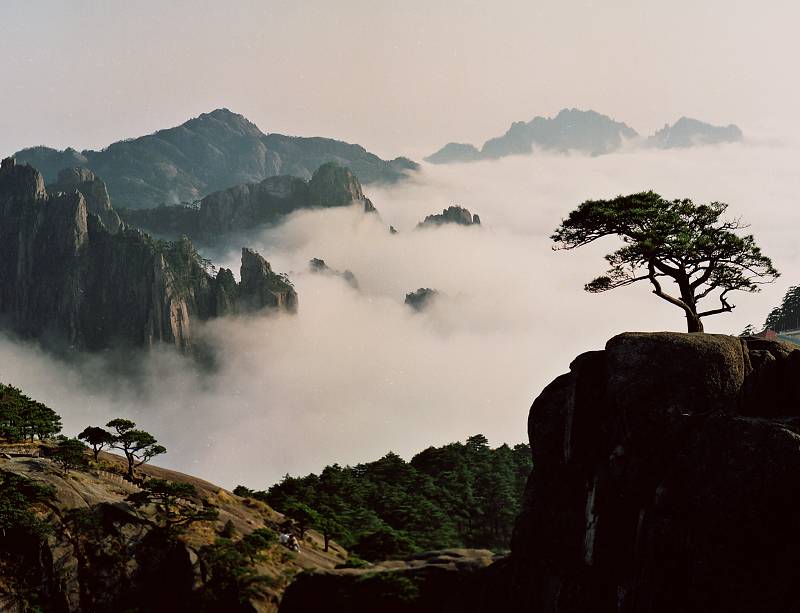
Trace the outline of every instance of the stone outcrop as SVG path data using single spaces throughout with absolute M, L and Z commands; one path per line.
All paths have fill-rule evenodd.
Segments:
M 273 272 L 269 263 L 257 253 L 247 248 L 243 248 L 241 262 L 241 280 L 238 290 L 238 307 L 241 312 L 248 312 L 259 311 L 267 307 L 293 313 L 297 310 L 297 295 L 287 278 Z
M 800 522 L 795 503 L 800 495 L 800 445 L 800 351 L 782 343 L 717 335 L 657 333 L 620 335 L 610 340 L 604 350 L 585 354 L 574 360 L 569 373 L 558 378 L 544 390 L 531 407 L 529 429 L 534 465 L 512 547 L 512 555 L 494 570 L 495 590 L 509 597 L 495 610 L 616 613 L 664 613 L 678 611 L 772 612 L 797 610 L 798 598 L 793 587 L 800 578 Z
M 340 277 L 349 285 L 354 289 L 359 289 L 359 284 L 354 274 L 348 269 L 341 271 L 334 269 L 327 265 L 325 261 L 319 258 L 312 258 L 309 263 L 309 269 L 312 273 L 330 276 Z
M 120 230 L 121 222 L 120 217 L 113 208 L 105 183 L 87 168 L 73 167 L 61 170 L 55 183 L 48 186 L 48 190 L 52 193 L 79 191 L 84 198 L 88 212 L 93 213 L 98 216 L 108 230 L 113 234 Z
M 406 294 L 404 302 L 406 305 L 419 312 L 424 310 L 432 304 L 439 294 L 437 290 L 429 288 L 420 288 L 412 292 Z
M 340 207 L 355 204 L 362 206 L 365 213 L 377 212 L 372 202 L 364 196 L 360 182 L 349 169 L 332 162 L 319 167 L 309 181 L 291 176 L 270 177 L 258 183 L 240 185 L 208 195 L 195 205 L 179 205 L 124 211 L 123 215 L 126 222 L 163 236 L 176 236 L 185 235 L 202 242 L 213 243 L 227 233 L 251 231 L 255 228 L 277 222 L 290 213 L 302 209 Z
M 113 234 L 99 215 L 113 220 L 111 204 L 103 205 L 100 181 L 81 171 L 63 179 L 77 183 L 76 189 L 47 193 L 42 176 L 29 165 L 17 165 L 11 157 L 3 161 L 0 171 L 0 280 L 0 314 L 5 325 L 22 337 L 43 338 L 77 349 L 99 350 L 117 346 L 152 346 L 160 341 L 172 344 L 183 351 L 191 350 L 193 322 L 265 306 L 294 311 L 298 298 L 288 281 L 265 266 L 248 275 L 247 288 L 242 289 L 225 268 L 214 275 L 186 237 L 172 244 L 155 241 L 141 231 L 121 226 Z M 91 212 L 82 190 L 89 192 L 98 213 Z
M 675 148 L 685 148 L 700 145 L 706 145 L 738 142 L 743 140 L 743 134 L 740 128 L 733 124 L 725 126 L 717 126 L 682 116 L 676 123 L 671 126 L 667 124 L 661 129 L 648 138 L 647 143 L 650 146 L 664 149 Z
M 348 166 L 362 182 L 396 182 L 418 166 L 404 157 L 386 162 L 358 145 L 325 138 L 304 138 L 274 134 L 264 135 L 258 127 L 242 116 L 225 109 L 218 109 L 194 118 L 177 127 L 161 130 L 153 134 L 114 143 L 98 151 L 87 150 L 79 153 L 73 149 L 61 151 L 42 146 L 21 150 L 14 155 L 18 161 L 30 163 L 43 173 L 48 183 L 56 181 L 58 172 L 63 168 L 79 166 L 88 168 L 106 181 L 111 198 L 118 208 L 149 208 L 161 205 L 195 201 L 211 193 L 244 183 L 257 183 L 268 177 L 286 175 L 308 179 L 319 166 L 332 161 Z
M 417 228 L 433 227 L 445 224 L 452 224 L 469 226 L 470 225 L 481 225 L 480 217 L 476 214 L 472 214 L 468 209 L 458 206 L 451 206 L 443 210 L 441 214 L 434 214 L 426 216 L 424 220 L 417 225 Z
M 315 570 L 301 574 L 288 588 L 281 603 L 280 613 L 304 613 L 312 611 L 339 611 L 351 613 L 438 613 L 467 610 L 481 603 L 490 605 L 491 599 L 474 580 L 493 560 L 492 552 L 484 550 L 457 549 L 423 553 L 403 560 L 388 561 L 357 569 Z
M 345 561 L 347 553 L 334 542 L 325 552 L 321 535 L 309 530 L 296 556 L 277 543 L 250 562 L 249 573 L 266 577 L 266 581 L 253 581 L 247 593 L 215 586 L 213 569 L 203 548 L 213 543 L 222 534 L 234 542 L 260 527 L 279 531 L 286 518 L 261 502 L 234 495 L 220 487 L 191 476 L 147 465 L 137 469 L 138 476 L 194 485 L 196 493 L 190 500 L 197 506 L 209 505 L 218 511 L 217 520 L 194 523 L 187 530 L 170 535 L 159 523 L 151 506 L 135 508 L 125 498 L 141 490 L 114 471 L 123 470 L 124 459 L 101 452 L 101 467 L 63 472 L 56 463 L 44 457 L 0 458 L 0 475 L 11 473 L 51 487 L 54 494 L 33 509 L 51 528 L 38 542 L 29 542 L 20 550 L 3 550 L 0 562 L 0 610 L 12 613 L 24 613 L 33 609 L 20 604 L 25 599 L 24 583 L 34 587 L 37 610 L 70 613 L 109 613 L 123 610 L 138 613 L 154 611 L 217 611 L 275 613 L 286 585 L 300 570 L 331 569 Z

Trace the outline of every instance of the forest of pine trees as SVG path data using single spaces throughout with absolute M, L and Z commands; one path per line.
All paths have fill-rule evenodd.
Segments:
M 475 435 L 465 442 L 427 448 L 407 462 L 392 452 L 376 461 L 345 468 L 335 464 L 327 467 L 320 473 L 297 478 L 288 476 L 267 491 L 254 492 L 240 485 L 234 493 L 260 499 L 295 520 L 302 530 L 312 526 L 362 558 L 371 561 L 402 556 L 418 551 L 455 547 L 471 547 L 503 550 L 508 548 L 515 518 L 518 514 L 525 484 L 532 467 L 530 447 L 524 444 L 491 448 L 483 435 Z
M 0 440 L 13 441 L 32 441 L 36 438 L 43 440 L 53 437 L 61 431 L 62 425 L 60 416 L 50 408 L 43 404 L 30 398 L 19 389 L 10 385 L 0 384 Z
M 781 304 L 773 309 L 767 317 L 764 327 L 770 329 L 780 332 L 800 329 L 800 286 L 794 286 L 789 289 L 783 299 Z

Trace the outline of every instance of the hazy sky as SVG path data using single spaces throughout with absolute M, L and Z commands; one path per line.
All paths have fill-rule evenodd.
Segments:
M 796 30 L 800 6 L 792 1 L 748 2 L 732 0 L 651 1 L 637 0 L 569 1 L 348 0 L 322 1 L 232 0 L 228 2 L 184 1 L 3 0 L 0 5 L 0 151 L 5 154 L 32 144 L 93 148 L 183 122 L 190 117 L 223 105 L 246 116 L 266 132 L 331 136 L 359 143 L 380 154 L 421 156 L 452 140 L 480 142 L 505 131 L 511 121 L 553 114 L 563 107 L 591 108 L 625 121 L 641 132 L 650 132 L 683 114 L 720 123 L 736 122 L 748 133 L 788 129 L 800 105 L 795 63 L 800 51 Z

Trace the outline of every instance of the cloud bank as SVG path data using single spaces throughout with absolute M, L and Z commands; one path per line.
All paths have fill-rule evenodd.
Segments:
M 298 212 L 279 226 L 230 243 L 229 249 L 212 255 L 217 263 L 237 268 L 241 243 L 257 249 L 280 271 L 290 271 L 301 298 L 298 315 L 231 318 L 208 323 L 201 333 L 218 351 L 218 369 L 211 374 L 165 350 L 149 354 L 137 379 L 114 374 L 102 355 L 67 364 L 30 345 L 0 338 L 0 380 L 11 382 L 60 411 L 70 434 L 118 415 L 129 416 L 154 433 L 170 452 L 159 463 L 226 485 L 268 486 L 284 475 L 317 471 L 328 463 L 352 463 L 376 458 L 391 449 L 406 457 L 426 447 L 485 433 L 493 444 L 524 442 L 528 407 L 537 394 L 581 352 L 602 347 L 609 336 L 627 330 L 683 330 L 681 311 L 653 297 L 646 286 L 633 286 L 601 295 L 586 295 L 582 285 L 604 269 L 603 254 L 614 248 L 613 240 L 572 252 L 553 252 L 548 237 L 565 214 L 583 200 L 652 189 L 665 196 L 729 202 L 731 216 L 742 216 L 784 276 L 760 294 L 737 296 L 735 313 L 705 320 L 709 332 L 738 333 L 748 322 L 759 324 L 797 277 L 799 209 L 794 202 L 800 189 L 795 146 L 751 143 L 680 151 L 634 151 L 597 157 L 536 155 L 454 166 L 427 166 L 407 184 L 368 190 L 383 219 L 348 209 Z M 480 214 L 484 227 L 447 227 L 414 231 L 417 221 L 454 203 Z M 352 289 L 341 279 L 307 273 L 310 258 L 321 257 L 333 268 L 353 270 L 361 290 Z M 442 294 L 429 310 L 417 314 L 403 304 L 404 294 L 420 287 L 433 287 Z M 401 232 L 393 236 L 385 229 L 391 223 Z

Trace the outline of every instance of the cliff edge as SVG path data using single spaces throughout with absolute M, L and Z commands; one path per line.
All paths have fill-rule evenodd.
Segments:
M 800 364 L 800 351 L 782 343 L 709 334 L 629 333 L 612 338 L 603 350 L 582 355 L 573 362 L 569 373 L 553 381 L 534 402 L 528 418 L 534 465 L 515 532 L 511 556 L 496 570 L 508 599 L 503 608 L 510 611 L 654 613 L 681 611 L 798 611 L 800 599 L 793 587 L 800 578 L 800 521 L 795 502 L 800 494 Z
M 295 312 L 298 296 L 286 277 L 273 272 L 262 257 L 245 249 L 242 260 L 242 283 L 237 283 L 229 269 L 216 270 L 198 254 L 190 240 L 184 237 L 172 243 L 157 240 L 120 222 L 110 203 L 104 184 L 85 168 L 61 173 L 57 188 L 48 193 L 41 174 L 29 164 L 18 165 L 13 158 L 5 158 L 0 167 L 0 316 L 5 327 L 24 338 L 46 338 L 80 350 L 101 350 L 116 346 L 150 347 L 159 342 L 172 344 L 182 351 L 192 350 L 195 322 L 229 314 L 267 309 Z

